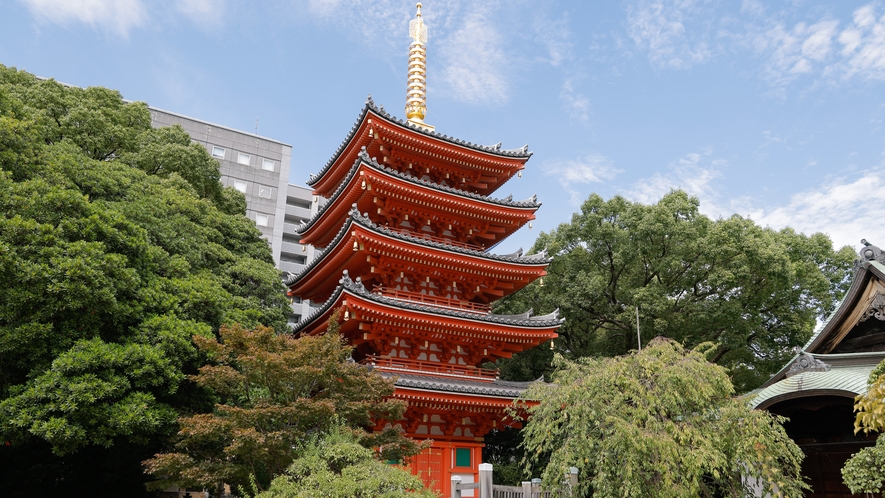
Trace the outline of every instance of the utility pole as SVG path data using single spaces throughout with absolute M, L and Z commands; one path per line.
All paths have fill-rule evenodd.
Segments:
M 637 304 L 636 306 L 636 321 L 637 337 L 638 351 L 641 352 L 641 337 L 640 333 L 639 314 L 639 308 Z

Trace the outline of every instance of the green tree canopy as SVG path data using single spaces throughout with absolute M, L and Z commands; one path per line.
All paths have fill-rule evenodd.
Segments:
M 857 396 L 855 403 L 856 418 L 855 423 L 855 432 L 879 432 L 875 446 L 863 449 L 851 457 L 846 463 L 842 470 L 843 480 L 852 493 L 859 494 L 863 493 L 876 494 L 885 492 L 885 361 L 882 361 L 870 375 L 867 393 Z
M 130 495 L 143 491 L 139 462 L 154 452 L 163 437 L 174 432 L 177 414 L 212 408 L 208 397 L 185 380 L 202 362 L 191 337 L 212 338 L 222 324 L 267 325 L 283 332 L 288 312 L 282 286 L 267 243 L 245 215 L 243 196 L 218 184 L 218 163 L 179 127 L 154 130 L 145 103 L 125 103 L 118 92 L 101 88 L 73 88 L 0 65 L 0 426 L 2 467 L 28 486 L 61 487 L 76 494 L 75 482 L 102 480 L 107 473 L 68 472 L 87 458 L 108 456 L 117 467 L 121 456 L 103 448 L 131 446 L 125 457 L 128 467 L 113 474 L 135 480 Z
M 656 337 L 640 352 L 614 358 L 568 360 L 557 354 L 552 384 L 535 383 L 521 397 L 529 414 L 523 442 L 531 463 L 544 461 L 543 477 L 545 482 L 559 484 L 570 466 L 579 468 L 579 489 L 583 496 L 606 497 L 642 496 L 653 497 L 746 496 L 747 486 L 756 483 L 774 496 L 800 496 L 805 486 L 800 479 L 801 450 L 786 434 L 777 417 L 763 411 L 751 410 L 743 399 L 735 399 L 732 385 L 724 368 L 709 362 L 701 352 L 688 350 L 671 340 Z
M 321 437 L 315 433 L 298 448 L 298 458 L 290 465 L 285 474 L 275 479 L 266 492 L 258 494 L 256 498 L 434 498 L 437 494 L 424 489 L 421 480 L 404 469 L 382 462 L 376 458 L 373 451 L 361 445 L 352 432 L 339 426 L 335 426 Z
M 178 421 L 181 427 L 172 451 L 158 454 L 144 463 L 148 472 L 160 478 L 151 486 L 160 490 L 171 485 L 220 490 L 223 483 L 236 487 L 249 485 L 251 475 L 258 489 L 266 489 L 272 479 L 282 474 L 298 454 L 299 449 L 310 433 L 327 432 L 336 422 L 354 429 L 354 436 L 367 447 L 383 446 L 385 458 L 398 459 L 415 453 L 421 448 L 392 427 L 376 435 L 363 431 L 361 427 L 371 427 L 376 420 L 400 420 L 405 410 L 405 402 L 385 397 L 393 395 L 393 382 L 351 361 L 352 348 L 347 346 L 338 333 L 337 315 L 333 315 L 328 332 L 322 336 L 295 338 L 261 327 L 251 330 L 235 327 L 221 329 L 221 339 L 196 337 L 198 347 L 212 359 L 212 364 L 201 367 L 198 374 L 192 377 L 197 384 L 210 389 L 220 397 L 214 412 L 184 417 Z
M 653 205 L 644 205 L 616 197 L 606 201 L 594 193 L 569 222 L 539 236 L 533 250 L 546 249 L 554 258 L 547 276 L 503 301 L 502 307 L 516 313 L 531 307 L 544 314 L 560 307 L 566 320 L 556 344 L 557 350 L 573 357 L 622 355 L 637 347 L 636 306 L 640 315 L 639 324 L 645 342 L 656 336 L 670 337 L 690 347 L 710 340 L 718 345 L 712 361 L 729 369 L 739 390 L 753 389 L 777 370 L 810 336 L 818 318 L 831 310 L 847 286 L 854 253 L 849 247 L 834 252 L 830 239 L 821 233 L 806 236 L 789 229 L 775 231 L 738 216 L 713 220 L 699 213 L 697 199 L 675 190 Z M 544 371 L 535 365 L 549 365 L 550 353 L 531 351 L 528 360 L 503 362 L 502 373 L 511 377 L 536 378 Z

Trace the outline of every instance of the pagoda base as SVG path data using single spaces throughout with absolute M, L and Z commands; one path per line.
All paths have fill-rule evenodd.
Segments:
M 461 477 L 461 483 L 468 483 L 477 482 L 479 478 L 479 465 L 482 461 L 482 449 L 486 444 L 479 442 L 469 442 L 455 441 L 451 442 L 435 440 L 430 448 L 411 458 L 408 467 L 411 472 L 421 478 L 426 488 L 434 491 L 444 497 L 451 496 L 451 479 L 455 476 Z M 474 490 L 464 490 L 461 496 L 465 497 L 474 496 Z

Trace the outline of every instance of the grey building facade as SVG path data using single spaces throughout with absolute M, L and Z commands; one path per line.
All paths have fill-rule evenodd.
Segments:
M 193 141 L 205 147 L 208 153 L 220 162 L 221 184 L 232 187 L 246 195 L 247 215 L 256 225 L 270 245 L 275 263 L 281 271 L 297 274 L 314 255 L 314 247 L 301 245 L 295 230 L 300 223 L 309 219 L 317 212 L 318 204 L 309 188 L 288 184 L 291 164 L 292 146 L 276 140 L 156 108 L 150 107 L 152 126 L 156 128 L 178 124 L 188 133 Z M 309 312 L 310 306 L 296 298 L 292 302 L 290 325 L 295 323 Z

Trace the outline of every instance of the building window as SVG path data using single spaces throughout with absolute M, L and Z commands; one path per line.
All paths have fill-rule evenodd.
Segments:
M 225 149 L 220 147 L 214 146 L 213 145 L 212 152 L 212 156 L 219 159 L 224 159 L 225 157 Z
M 288 253 L 286 252 L 281 252 L 280 260 L 283 262 L 292 263 L 302 265 L 306 264 L 306 256 Z
M 258 193 L 259 197 L 270 199 L 272 198 L 272 194 L 273 190 L 271 187 L 265 186 L 261 185 L 263 186 L 259 186 L 259 191 Z
M 288 325 L 292 327 L 294 327 L 297 323 L 301 321 L 301 316 L 302 315 L 293 313 L 294 314 L 290 314 L 288 321 Z
M 266 227 L 269 223 L 269 219 L 268 215 L 260 214 L 256 214 L 256 225 Z
M 275 170 L 275 161 L 268 159 L 264 158 L 262 161 L 262 169 L 267 171 L 271 171 L 271 172 Z
M 299 224 L 304 221 L 307 221 L 307 219 L 298 216 L 292 215 L 286 215 L 284 219 L 286 223 L 297 224 Z
M 286 202 L 288 206 L 289 205 L 296 207 L 307 209 L 311 209 L 311 204 L 309 200 L 305 200 L 296 198 L 295 197 L 287 196 Z
M 235 180 L 233 185 L 236 190 L 240 192 L 245 194 L 247 191 L 247 182 L 240 180 Z
M 455 467 L 471 467 L 471 448 L 455 448 Z
M 237 163 L 243 165 L 247 165 L 247 166 L 251 164 L 251 155 L 242 153 L 243 152 L 238 152 L 237 161 Z

